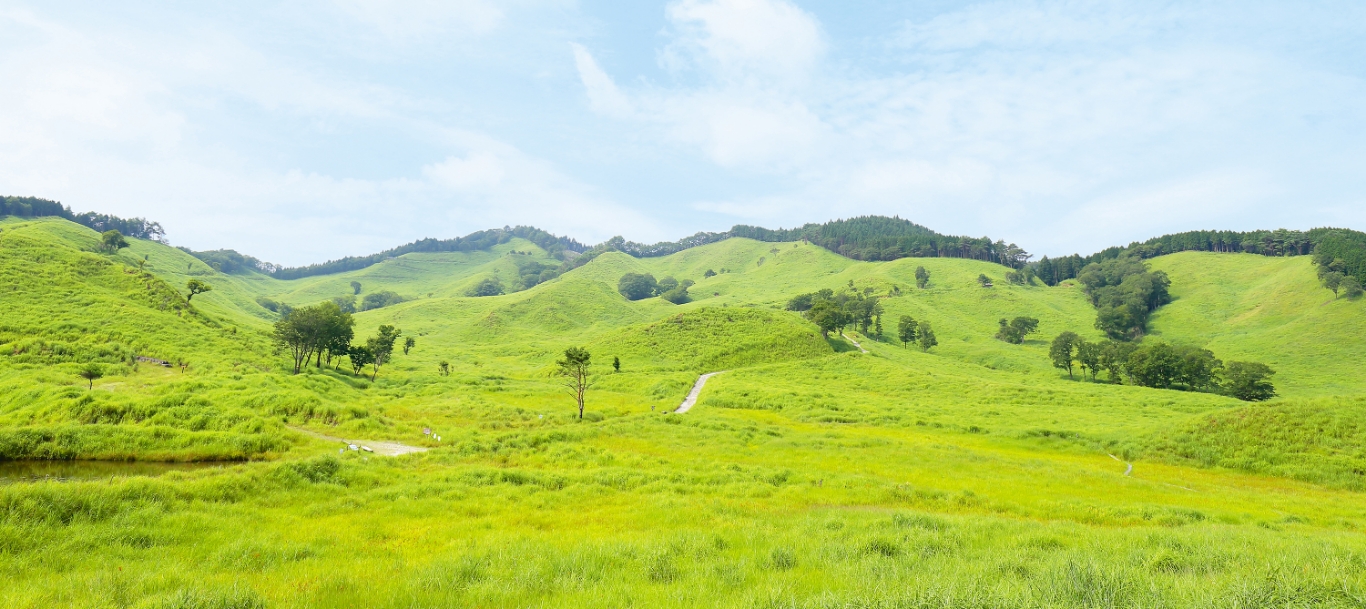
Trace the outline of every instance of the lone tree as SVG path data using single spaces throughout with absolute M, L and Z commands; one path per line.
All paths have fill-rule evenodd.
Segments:
M 927 322 L 920 322 L 918 329 L 918 343 L 921 348 L 922 352 L 928 352 L 930 349 L 938 344 L 937 339 L 929 323 Z
M 612 365 L 615 372 L 620 373 L 621 364 L 620 360 L 618 356 L 614 356 Z
M 909 342 L 913 342 L 917 339 L 918 333 L 918 323 L 910 316 L 903 315 L 899 317 L 898 328 L 898 338 L 903 344 L 903 348 L 908 347 Z
M 1332 291 L 1336 298 L 1339 294 L 1340 288 L 1345 277 L 1341 272 L 1332 271 L 1323 274 L 1320 279 L 1324 286 Z
M 194 295 L 210 291 L 213 289 L 210 285 L 198 279 L 190 279 L 187 283 L 187 289 L 189 293 L 187 296 L 187 302 L 191 300 Z
M 1088 373 L 1093 381 L 1097 380 L 1097 375 L 1101 367 L 1101 360 L 1104 348 L 1104 344 L 1089 342 L 1083 339 L 1078 339 L 1075 344 L 1075 358 L 1077 362 L 1082 369 L 1084 374 Z
M 403 345 L 403 351 L 404 355 L 408 355 L 410 350 L 415 346 L 416 342 L 414 337 L 409 336 L 405 338 Z
M 373 356 L 373 360 L 370 363 L 372 367 L 372 382 L 377 378 L 378 371 L 391 357 L 396 340 L 402 332 L 391 325 L 380 325 L 377 335 L 367 340 L 366 346 Z
M 1262 401 L 1270 399 L 1276 396 L 1275 389 L 1269 378 L 1276 373 L 1265 364 L 1254 362 L 1241 362 L 1231 361 L 1226 364 L 1224 371 L 1223 393 L 1231 397 L 1247 401 Z
M 815 303 L 806 313 L 806 317 L 820 328 L 823 337 L 828 338 L 830 332 L 842 327 L 844 314 L 839 305 L 832 301 L 822 300 Z
M 1034 318 L 1023 316 L 1019 316 L 1008 322 L 1003 318 L 999 320 L 1000 328 L 996 336 L 997 339 L 1013 344 L 1022 344 L 1026 336 L 1034 332 L 1039 324 L 1039 320 Z
M 111 253 L 117 252 L 120 248 L 125 248 L 129 245 L 122 234 L 117 230 L 111 230 L 101 233 L 101 245 L 103 249 Z
M 94 363 L 88 363 L 77 373 L 80 377 L 88 381 L 88 390 L 93 389 L 93 381 L 102 378 L 104 375 L 102 367 L 98 364 Z
M 349 348 L 348 353 L 348 358 L 353 370 L 353 374 L 360 375 L 363 369 L 374 362 L 374 357 L 368 347 L 360 345 L 354 345 Z
M 618 286 L 619 292 L 629 300 L 635 301 L 650 297 L 659 292 L 659 286 L 652 274 L 627 273 L 620 278 Z
M 441 376 L 449 376 L 450 372 L 450 365 L 448 361 L 444 360 L 438 363 L 438 371 Z
M 1053 340 L 1050 349 L 1050 357 L 1055 368 L 1067 370 L 1070 379 L 1074 379 L 1073 368 L 1076 344 L 1081 340 L 1077 334 L 1068 331 L 1062 333 Z
M 563 378 L 562 383 L 576 400 L 579 420 L 583 418 L 585 399 L 585 392 L 594 384 L 589 377 L 589 372 L 591 355 L 586 349 L 579 347 L 571 347 L 566 350 L 563 359 L 557 361 L 557 374 Z
M 357 281 L 351 281 L 350 286 L 353 290 L 353 295 L 359 295 L 362 290 L 362 285 Z
M 471 297 L 486 297 L 502 295 L 505 291 L 501 280 L 496 277 L 489 277 L 483 279 L 465 293 Z
M 930 278 L 930 273 L 922 266 L 918 266 L 915 272 L 916 283 L 918 288 L 922 289 L 926 288 Z
M 1354 276 L 1347 276 L 1339 283 L 1344 296 L 1350 299 L 1355 299 L 1361 297 L 1363 293 L 1363 287 L 1360 281 Z
M 992 287 L 993 285 L 991 279 L 984 274 L 979 274 L 977 281 L 981 287 Z

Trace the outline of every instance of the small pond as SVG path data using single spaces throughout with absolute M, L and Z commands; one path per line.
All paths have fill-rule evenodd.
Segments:
M 229 467 L 238 464 L 231 462 L 202 462 L 188 463 L 121 461 L 42 460 L 38 461 L 0 461 L 0 484 L 54 480 L 84 480 L 136 476 L 157 476 L 174 471 L 190 471 L 213 468 Z

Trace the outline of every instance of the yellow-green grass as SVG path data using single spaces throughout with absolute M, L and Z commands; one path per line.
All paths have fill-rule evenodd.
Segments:
M 1366 344 L 1366 299 L 1335 298 L 1333 293 L 1319 285 L 1309 256 L 1278 258 L 1252 255 L 1187 252 L 1153 259 L 1153 269 L 1166 271 L 1171 278 L 1174 302 L 1160 309 L 1152 318 L 1153 335 L 1164 340 L 1207 346 L 1224 360 L 1247 360 L 1265 362 L 1278 372 L 1274 380 L 1280 393 L 1287 396 L 1317 396 L 1359 393 L 1366 378 L 1361 372 L 1364 360 L 1362 346 Z
M 222 276 L 180 251 L 139 240 L 116 255 L 95 252 L 97 236 L 83 227 L 54 220 L 0 223 L 6 331 L 0 336 L 0 446 L 12 456 L 264 460 L 224 468 L 133 478 L 0 485 L 0 606 L 101 606 L 101 607 L 802 606 L 802 607 L 1359 606 L 1366 596 L 1366 500 L 1358 492 L 1360 397 L 1303 401 L 1293 395 L 1359 394 L 1357 380 L 1289 382 L 1290 358 L 1277 380 L 1291 398 L 1254 406 L 1210 395 L 1071 381 L 1047 363 L 1047 339 L 1068 329 L 1096 338 L 1093 310 L 1075 287 L 1016 286 L 1003 281 L 1004 267 L 964 259 L 854 262 L 806 244 L 762 244 L 737 238 L 669 256 L 642 260 L 611 252 L 542 286 L 498 297 L 464 298 L 464 288 L 495 271 L 506 280 L 517 262 L 504 252 L 404 256 L 360 272 L 283 282 L 257 275 Z M 312 367 L 295 377 L 264 335 L 274 317 L 253 302 L 259 295 L 305 304 L 348 293 L 350 279 L 420 299 L 356 315 L 358 336 L 391 322 L 419 341 L 412 353 L 397 355 L 375 380 Z M 1159 258 L 1179 300 L 1159 313 L 1153 327 L 1164 339 L 1210 345 L 1223 358 L 1255 342 L 1238 312 L 1208 320 L 1202 311 L 1243 307 L 1267 273 L 1215 273 L 1225 266 L 1291 263 L 1236 255 L 1185 266 L 1177 257 Z M 897 285 L 904 296 L 884 299 L 888 335 L 902 313 L 933 324 L 941 344 L 928 354 L 855 335 L 871 353 L 855 353 L 841 338 L 821 339 L 815 327 L 781 308 L 794 294 L 844 286 L 873 287 L 880 295 Z M 590 347 L 597 372 L 586 419 L 553 377 L 554 361 L 567 345 Z M 694 303 L 630 302 L 616 293 L 616 281 L 626 271 L 695 280 Z M 398 440 L 431 450 L 385 460 L 293 431 L 299 427 L 346 438 Z M 1028 315 L 1041 319 L 1041 333 L 1022 346 L 992 339 L 998 318 Z M 1309 268 L 1285 266 L 1274 288 L 1296 297 L 1327 300 Z M 161 297 L 193 275 L 216 285 L 188 306 L 158 308 Z M 184 355 L 193 364 L 184 372 L 119 359 L 131 351 Z M 714 377 L 686 416 L 670 414 L 701 371 L 728 370 Z M 111 372 L 90 390 L 75 374 L 82 359 L 102 357 Z M 1350 325 L 1358 303 L 1329 303 L 1318 323 Z M 1313 338 L 1351 359 L 1352 332 Z M 15 345 L 75 345 L 38 358 L 12 354 Z M 914 268 L 932 271 L 931 287 L 914 288 Z M 148 254 L 152 278 L 132 268 Z M 994 289 L 976 284 L 980 272 L 996 280 Z M 1230 291 L 1208 289 L 1208 282 L 1232 281 Z M 48 433 L 36 450 L 21 442 Z M 449 377 L 438 374 L 437 362 L 451 363 Z

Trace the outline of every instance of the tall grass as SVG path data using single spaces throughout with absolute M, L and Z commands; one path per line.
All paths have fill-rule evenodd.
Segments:
M 1036 316 L 1045 335 L 1067 330 L 1093 334 L 1091 307 L 1074 288 L 975 284 L 979 273 L 998 279 L 1004 268 L 968 260 L 849 261 L 812 246 L 735 239 L 646 261 L 614 253 L 530 290 L 483 299 L 460 296 L 482 277 L 515 275 L 515 250 L 544 253 L 516 241 L 489 252 L 405 256 L 358 272 L 283 282 L 259 275 L 223 276 L 178 250 L 139 240 L 119 254 L 97 253 L 94 232 L 59 220 L 0 221 L 0 459 L 225 460 L 226 467 L 145 475 L 0 485 L 0 605 L 8 607 L 357 607 L 536 606 L 935 607 L 1350 607 L 1366 600 L 1366 516 L 1361 495 L 1360 377 L 1351 374 L 1361 303 L 1333 300 L 1296 261 L 1187 252 L 1153 261 L 1172 275 L 1177 300 L 1153 319 L 1163 339 L 1210 344 L 1221 357 L 1272 360 L 1286 399 L 1253 406 L 1218 396 L 1069 381 L 1048 365 L 1046 340 L 1011 345 L 992 339 L 999 317 Z M 351 280 L 415 300 L 357 315 L 360 336 L 392 323 L 418 343 L 370 380 L 325 367 L 290 376 L 265 335 L 273 316 L 255 303 L 260 295 L 298 305 L 349 293 Z M 889 320 L 904 313 L 933 322 L 942 344 L 928 354 L 860 335 L 868 355 L 831 340 L 781 305 L 793 295 L 850 283 L 885 294 Z M 587 420 L 579 421 L 553 375 L 555 358 L 571 345 L 588 346 L 596 364 Z M 627 302 L 614 288 L 625 271 L 693 279 L 695 303 Z M 391 440 L 431 448 L 425 453 L 385 460 L 297 430 L 362 441 Z M 671 414 L 701 372 L 717 371 L 691 413 Z M 216 285 L 189 305 L 175 291 L 190 276 Z M 105 376 L 88 389 L 75 372 L 87 361 L 101 362 Z M 190 362 L 184 371 L 137 362 L 137 354 Z M 933 273 L 928 290 L 913 287 L 919 264 Z

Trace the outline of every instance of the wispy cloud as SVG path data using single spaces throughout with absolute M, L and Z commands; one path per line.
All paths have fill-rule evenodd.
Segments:
M 721 169 L 770 184 L 773 196 L 698 200 L 696 209 L 789 224 L 811 219 L 807 214 L 899 213 L 946 230 L 1000 235 L 1058 253 L 1064 248 L 1097 248 L 1153 232 L 1217 225 L 1245 226 L 1249 216 L 1264 225 L 1313 223 L 1345 201 L 1360 201 L 1361 174 L 1335 171 L 1332 188 L 1317 205 L 1287 215 L 1277 208 L 1327 163 L 1340 167 L 1344 158 L 1366 163 L 1366 144 L 1340 139 L 1342 133 L 1366 134 L 1366 116 L 1354 100 L 1366 99 L 1363 77 L 1306 50 L 1316 30 L 1343 31 L 1330 9 L 1299 13 L 1288 7 L 1218 3 L 1170 4 L 1056 1 L 982 3 L 903 25 L 875 59 L 890 70 L 844 70 L 825 59 L 826 48 L 817 18 L 782 0 L 744 2 L 688 0 L 669 5 L 672 29 L 660 55 L 669 70 L 691 70 L 695 80 L 620 89 L 641 110 L 634 119 L 659 127 L 674 142 L 693 147 Z M 1271 45 L 1243 33 L 1266 33 Z M 763 22 L 752 30 L 732 24 Z M 758 13 L 785 17 L 758 20 Z

